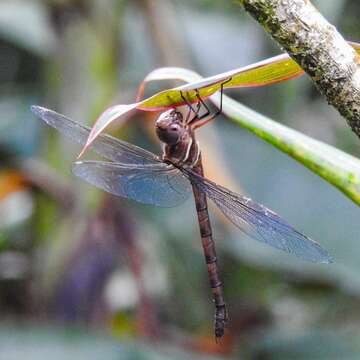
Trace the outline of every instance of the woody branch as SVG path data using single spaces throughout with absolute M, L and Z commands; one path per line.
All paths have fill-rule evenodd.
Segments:
M 244 9 L 256 19 L 273 38 L 306 72 L 312 79 L 321 93 L 325 95 L 329 104 L 336 108 L 345 119 L 353 131 L 360 137 L 360 57 L 355 51 L 343 38 L 334 26 L 330 24 L 312 4 L 309 0 L 238 0 Z

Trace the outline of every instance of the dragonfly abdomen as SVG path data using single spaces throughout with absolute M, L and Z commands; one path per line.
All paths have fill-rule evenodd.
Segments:
M 215 306 L 214 329 L 216 338 L 220 338 L 224 335 L 225 325 L 227 321 L 227 313 L 223 290 L 223 285 L 220 277 L 214 239 L 212 236 L 212 230 L 208 211 L 206 195 L 193 183 L 193 189 L 201 237 L 202 245 L 205 257 L 205 261 L 207 266 L 209 280 Z M 202 174 L 202 170 L 201 159 L 194 170 L 198 173 Z

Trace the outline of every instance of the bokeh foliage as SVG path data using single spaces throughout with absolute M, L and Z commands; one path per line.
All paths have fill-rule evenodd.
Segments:
M 248 132 L 222 118 L 199 133 L 208 177 L 237 191 L 242 190 L 279 213 L 331 251 L 337 261 L 331 266 L 310 265 L 257 244 L 241 235 L 213 211 L 212 216 L 231 319 L 227 337 L 220 346 L 214 344 L 211 325 L 212 307 L 192 201 L 176 209 L 157 209 L 110 197 L 72 178 L 69 167 L 80 149 L 43 126 L 30 114 L 29 105 L 37 103 L 54 109 L 89 125 L 108 105 L 134 102 L 137 86 L 147 73 L 160 66 L 179 66 L 193 69 L 205 76 L 223 72 L 278 54 L 279 50 L 234 3 L 201 1 L 71 1 L 40 1 L 10 0 L 0 2 L 1 69 L 0 76 L 0 149 L 0 282 L 1 356 L 6 353 L 7 359 L 79 356 L 125 359 L 200 358 L 229 357 L 255 359 L 321 359 L 358 358 L 359 292 L 360 263 L 358 254 L 359 208 L 320 178 Z M 305 78 L 261 89 L 234 90 L 231 94 L 236 100 L 305 134 L 359 157 L 359 142 L 335 112 L 328 107 Z M 349 40 L 359 40 L 360 31 L 356 27 L 360 6 L 353 0 L 318 1 L 317 5 L 339 28 Z M 116 135 L 152 150 L 160 151 L 152 126 L 156 114 L 136 113 L 123 129 L 110 129 Z M 171 85 L 153 85 L 147 91 L 148 96 Z M 28 323 L 28 328 L 18 327 L 19 321 Z M 182 59 L 177 64 L 168 59 Z

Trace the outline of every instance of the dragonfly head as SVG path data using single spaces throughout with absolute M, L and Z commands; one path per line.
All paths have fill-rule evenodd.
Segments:
M 172 109 L 162 113 L 156 121 L 155 125 L 156 127 L 156 132 L 160 140 L 165 143 L 170 145 L 174 145 L 178 143 L 181 139 L 185 131 L 185 129 L 182 122 L 183 118 L 182 114 L 174 109 Z

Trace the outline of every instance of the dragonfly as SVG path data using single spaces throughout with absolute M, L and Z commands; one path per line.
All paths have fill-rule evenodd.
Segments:
M 224 335 L 228 315 L 209 214 L 207 199 L 210 199 L 235 226 L 254 239 L 311 262 L 328 263 L 332 262 L 331 256 L 318 243 L 296 230 L 273 211 L 245 196 L 236 193 L 212 181 L 204 176 L 200 146 L 195 137 L 195 129 L 217 116 L 219 112 L 211 115 L 208 107 L 203 115 L 199 116 L 199 108 L 204 104 L 200 97 L 195 109 L 190 103 L 187 117 L 175 108 L 162 112 L 155 123 L 156 134 L 163 145 L 163 151 L 161 157 L 137 146 L 106 134 L 99 135 L 90 148 L 108 161 L 84 160 L 74 162 L 72 166 L 73 174 L 106 192 L 142 203 L 163 207 L 174 207 L 184 202 L 192 192 L 200 230 L 200 234 L 214 305 L 214 333 L 216 341 Z M 32 112 L 41 119 L 64 135 L 81 145 L 85 144 L 91 129 L 76 122 L 57 112 L 38 106 L 32 106 Z

